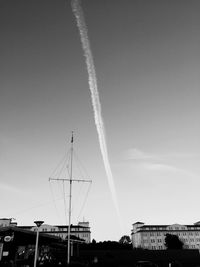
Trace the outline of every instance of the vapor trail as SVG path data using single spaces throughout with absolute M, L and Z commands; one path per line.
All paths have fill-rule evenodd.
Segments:
M 105 132 L 104 124 L 101 112 L 101 105 L 99 97 L 96 74 L 94 63 L 89 41 L 88 34 L 83 12 L 79 0 L 72 0 L 71 4 L 74 15 L 76 19 L 77 26 L 79 30 L 82 46 L 84 53 L 88 74 L 88 81 L 91 94 L 91 97 L 94 114 L 94 118 L 98 135 L 100 147 L 101 152 L 106 173 L 107 174 L 108 182 L 112 196 L 113 201 L 121 224 L 121 219 L 116 195 L 115 186 L 111 169 L 108 155 Z

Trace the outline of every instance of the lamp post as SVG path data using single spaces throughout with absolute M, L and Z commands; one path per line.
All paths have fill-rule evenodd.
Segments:
M 43 221 L 34 221 L 35 225 L 36 223 L 37 229 L 36 239 L 35 252 L 34 263 L 34 267 L 36 267 L 37 263 L 38 253 L 38 248 L 39 234 L 39 227 L 45 222 Z

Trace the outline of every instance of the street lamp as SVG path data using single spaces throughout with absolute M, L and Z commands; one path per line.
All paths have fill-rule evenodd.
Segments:
M 36 223 L 37 229 L 36 239 L 35 252 L 34 263 L 34 267 L 36 267 L 38 255 L 38 248 L 39 234 L 39 227 L 45 222 L 43 221 L 34 221 L 35 225 Z

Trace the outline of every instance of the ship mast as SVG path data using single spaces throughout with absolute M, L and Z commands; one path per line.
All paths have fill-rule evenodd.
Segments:
M 68 234 L 68 252 L 67 263 L 70 264 L 70 242 L 71 226 L 71 213 L 72 191 L 72 183 L 73 167 L 73 132 L 72 130 L 71 145 L 71 156 L 70 173 L 70 177 L 69 181 L 70 185 L 69 192 L 69 217 Z
M 70 237 L 71 233 L 71 223 L 72 199 L 72 183 L 75 182 L 83 182 L 92 183 L 92 180 L 78 179 L 73 179 L 73 143 L 74 139 L 73 134 L 73 130 L 72 133 L 71 140 L 70 157 L 70 172 L 69 179 L 51 178 L 49 178 L 49 181 L 54 180 L 60 181 L 64 182 L 67 181 L 70 183 L 69 192 L 69 206 L 68 221 L 69 225 L 68 226 L 68 238 L 67 255 L 67 262 L 68 266 L 70 264 L 71 250 L 70 248 L 72 247 L 70 245 L 71 241 Z

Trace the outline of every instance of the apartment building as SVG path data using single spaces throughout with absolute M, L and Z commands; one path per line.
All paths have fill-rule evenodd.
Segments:
M 159 250 L 166 249 L 165 244 L 165 240 L 166 234 L 168 234 L 177 235 L 184 245 L 184 248 L 191 249 L 200 249 L 200 222 L 197 222 L 192 225 L 182 225 L 178 224 L 166 225 L 146 225 L 142 222 L 137 222 L 132 225 L 133 227 L 131 232 L 131 236 L 133 247 L 134 248 L 140 248 L 154 250 Z

